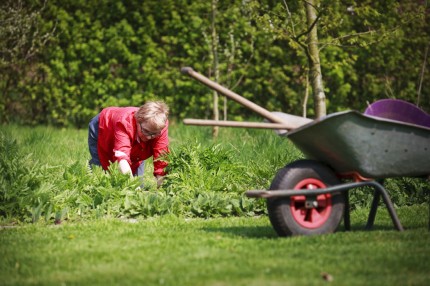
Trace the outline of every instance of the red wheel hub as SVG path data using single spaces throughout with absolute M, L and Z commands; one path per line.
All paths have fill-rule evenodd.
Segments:
M 306 196 L 292 196 L 290 199 L 290 207 L 292 215 L 296 222 L 300 225 L 307 228 L 317 228 L 321 226 L 326 222 L 330 215 L 332 207 L 331 196 L 330 194 L 323 194 L 316 196 L 317 204 L 312 207 L 306 206 Z M 293 188 L 297 190 L 302 189 L 309 189 L 326 188 L 326 185 L 322 181 L 313 178 L 309 178 L 301 181 Z

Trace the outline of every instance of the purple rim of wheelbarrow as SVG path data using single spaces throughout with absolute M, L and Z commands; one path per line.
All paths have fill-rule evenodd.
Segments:
M 383 99 L 375 102 L 369 105 L 363 114 L 404 122 L 427 127 L 430 128 L 430 115 L 425 112 L 421 109 L 414 105 L 408 102 L 402 100 L 392 99 Z

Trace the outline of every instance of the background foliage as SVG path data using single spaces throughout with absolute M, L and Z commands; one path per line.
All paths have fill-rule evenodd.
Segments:
M 172 108 L 172 116 L 180 120 L 186 116 L 211 118 L 211 90 L 179 74 L 180 67 L 189 66 L 206 75 L 211 76 L 210 1 L 166 0 L 159 1 L 75 0 L 5 0 L 0 3 L 0 93 L 0 122 L 14 122 L 82 127 L 103 107 L 114 105 L 139 105 L 152 98 L 164 99 Z M 323 77 L 326 90 L 328 113 L 346 109 L 364 110 L 367 103 L 382 98 L 400 98 L 418 104 L 426 111 L 430 111 L 429 62 L 426 58 L 430 40 L 428 1 L 359 1 L 321 0 L 318 26 Z M 234 1 L 218 0 L 216 26 L 219 37 L 220 83 L 266 108 L 294 114 L 302 114 L 306 88 L 307 61 L 303 48 L 306 18 L 302 1 Z M 235 103 L 228 102 L 229 119 L 239 119 L 252 115 Z M 307 115 L 313 116 L 312 99 L 307 104 Z

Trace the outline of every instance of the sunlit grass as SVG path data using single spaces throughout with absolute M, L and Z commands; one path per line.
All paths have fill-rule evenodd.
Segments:
M 70 285 L 325 285 L 324 274 L 332 276 L 332 285 L 428 285 L 430 278 L 427 262 L 430 251 L 430 237 L 427 229 L 421 226 L 426 225 L 427 206 L 410 209 L 406 207 L 399 210 L 406 224 L 413 213 L 419 218 L 419 226 L 413 226 L 404 232 L 394 231 L 386 212 L 382 211 L 373 231 L 363 231 L 365 220 L 361 211 L 353 212 L 352 219 L 354 227 L 350 232 L 339 231 L 333 234 L 309 237 L 278 238 L 266 217 L 242 218 L 194 219 L 187 220 L 172 216 L 133 221 L 111 220 L 99 220 L 48 227 L 36 225 L 0 230 L 0 273 L 3 285 L 28 285 L 32 284 L 53 285 L 65 284 Z
M 43 164 L 45 163 L 54 166 L 59 165 L 66 166 L 78 161 L 86 162 L 89 158 L 89 153 L 87 145 L 87 130 L 69 129 L 59 129 L 51 127 L 39 126 L 33 127 L 10 125 L 0 126 L 0 130 L 10 133 L 12 138 L 16 139 L 18 143 L 25 153 L 30 153 Z

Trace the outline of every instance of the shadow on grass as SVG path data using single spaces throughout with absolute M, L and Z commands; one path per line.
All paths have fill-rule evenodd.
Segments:
M 370 229 L 366 228 L 366 223 L 357 223 L 351 222 L 351 227 L 350 232 L 371 231 L 395 231 L 397 230 L 394 225 L 395 224 L 386 224 L 388 223 L 381 224 L 375 223 Z M 417 224 L 411 223 L 404 224 L 401 222 L 402 225 L 405 231 L 408 230 L 414 230 L 426 228 L 427 226 L 422 224 L 422 223 Z M 337 231 L 344 232 L 346 232 L 344 225 L 340 225 Z
M 204 231 L 209 232 L 218 233 L 220 232 L 232 236 L 253 239 L 282 239 L 285 237 L 279 237 L 271 226 L 249 226 L 237 227 L 233 226 L 231 227 L 209 227 L 203 228 Z M 343 225 L 339 226 L 336 232 L 339 233 L 348 232 L 352 233 L 356 232 L 358 236 L 359 233 L 376 231 L 385 231 L 389 232 L 393 231 L 397 231 L 393 225 L 381 224 L 376 224 L 370 229 L 366 229 L 366 224 L 355 224 L 357 225 L 352 225 L 349 231 L 345 230 Z M 412 225 L 410 226 L 404 226 L 405 231 L 411 230 L 422 229 L 424 226 Z
M 340 226 L 337 231 L 340 232 L 348 232 L 346 231 L 352 232 L 371 231 L 388 231 L 395 230 L 395 227 L 391 225 L 381 225 L 377 224 L 372 227 L 373 228 L 368 229 L 366 228 L 366 224 L 352 224 L 350 230 L 346 230 L 344 226 Z
M 231 227 L 207 227 L 203 228 L 204 231 L 211 232 L 220 232 L 231 235 L 249 238 L 278 238 L 277 234 L 271 226 L 233 226 Z
M 229 235 L 248 238 L 259 238 L 274 239 L 279 237 L 271 225 L 270 224 L 266 226 L 239 226 L 217 227 L 204 227 L 203 230 L 207 232 L 221 232 Z M 367 222 L 367 217 L 357 218 L 354 220 L 352 217 L 350 223 L 351 227 L 350 230 L 346 230 L 343 221 L 341 223 L 337 229 L 337 232 L 349 232 L 353 233 L 355 232 L 359 233 L 364 232 L 381 231 L 385 231 L 389 232 L 393 231 L 397 231 L 390 218 L 386 215 L 382 215 L 379 219 L 378 216 L 373 226 L 369 229 L 366 228 Z M 422 229 L 430 230 L 430 220 L 423 220 L 422 218 L 415 220 L 405 217 L 403 221 L 399 218 L 402 225 L 405 231 L 412 230 L 410 231 Z

